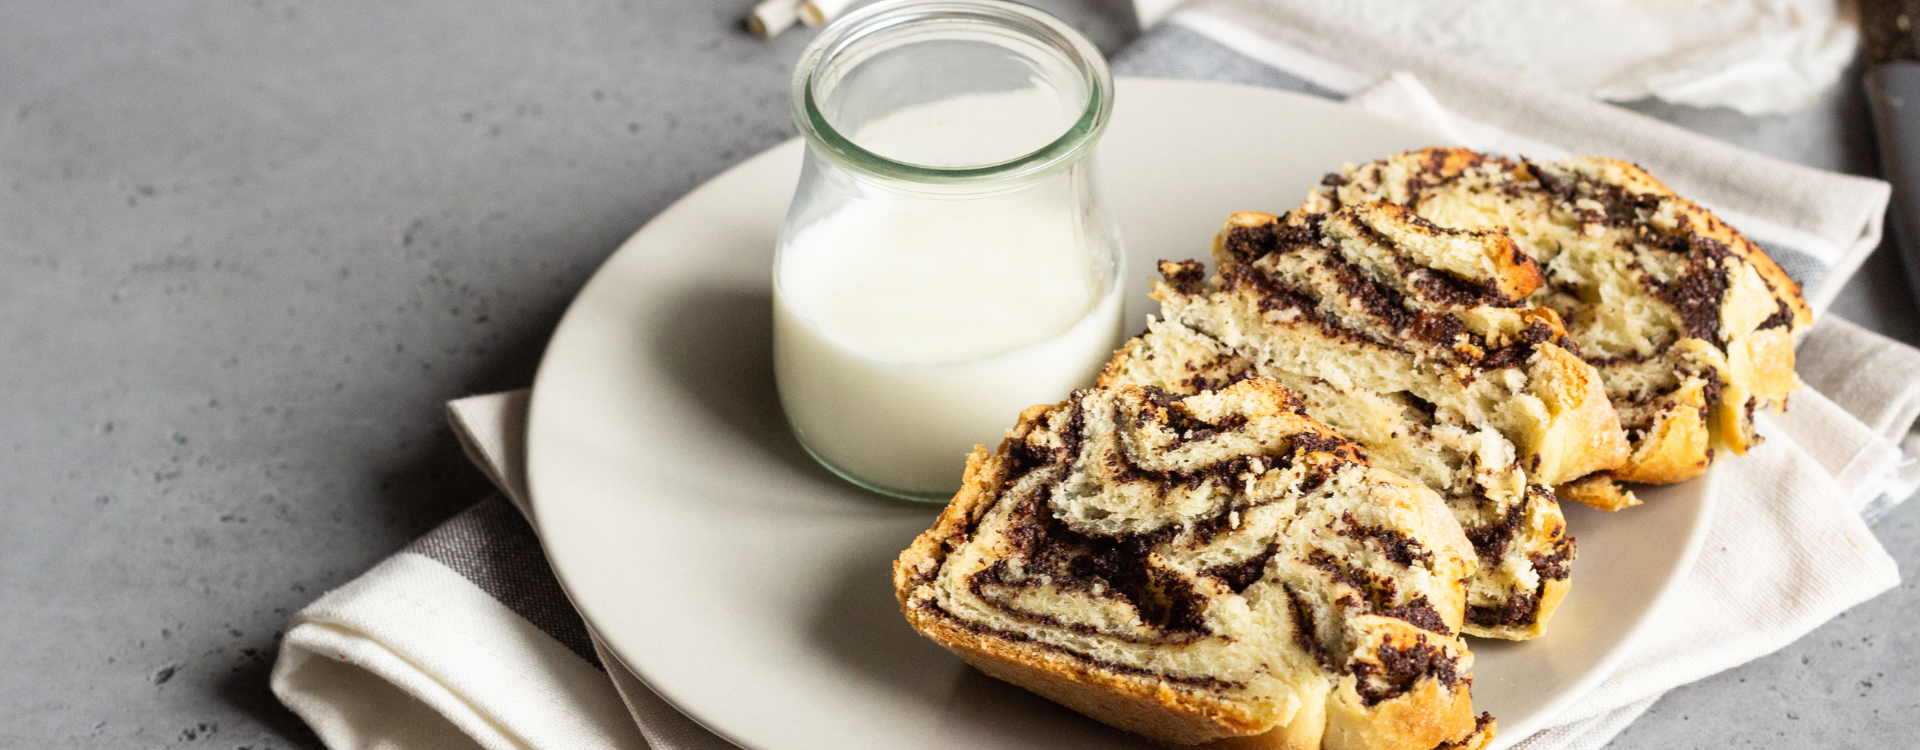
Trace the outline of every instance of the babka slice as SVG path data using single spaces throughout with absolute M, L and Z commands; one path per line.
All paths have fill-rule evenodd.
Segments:
M 1200 392 L 1249 375 L 1277 380 L 1300 396 L 1311 415 L 1364 446 L 1376 465 L 1423 483 L 1440 493 L 1477 551 L 1479 565 L 1470 583 L 1466 632 L 1515 640 L 1538 636 L 1566 591 L 1574 548 L 1550 485 L 1616 466 L 1625 458 L 1626 441 L 1592 368 L 1573 354 L 1554 312 L 1520 306 L 1539 283 L 1538 269 L 1503 234 L 1440 229 L 1391 204 L 1380 203 L 1323 214 L 1236 214 L 1214 243 L 1219 275 L 1209 280 L 1199 262 L 1161 264 L 1166 281 L 1155 285 L 1164 318 L 1121 350 L 1103 375 L 1101 383 L 1151 385 L 1176 393 Z
M 910 625 L 978 668 L 1104 722 L 1168 745 L 1228 748 L 1435 748 L 1450 742 L 1477 742 L 1492 728 L 1472 715 L 1470 694 L 1472 654 L 1460 636 L 1465 579 L 1474 565 L 1470 546 L 1437 497 L 1425 487 L 1369 465 L 1360 449 L 1302 413 L 1302 404 L 1275 382 L 1252 378 L 1215 391 L 1178 396 L 1152 387 L 1118 386 L 1077 391 L 1064 403 L 1028 409 L 994 454 L 979 448 L 969 457 L 964 486 L 935 524 L 901 555 L 894 568 L 895 591 Z
M 1719 446 L 1741 454 L 1758 442 L 1751 417 L 1757 408 L 1781 410 L 1795 387 L 1793 335 L 1813 320 L 1796 284 L 1752 242 L 1703 208 L 1679 196 L 1635 166 L 1610 158 L 1579 158 L 1548 164 L 1489 157 L 1468 150 L 1433 148 L 1344 169 L 1315 190 L 1302 210 L 1324 214 L 1381 200 L 1405 206 L 1437 225 L 1458 228 L 1504 228 L 1543 270 L 1546 283 L 1531 296 L 1534 303 L 1557 311 L 1582 355 L 1598 369 L 1632 443 L 1630 459 L 1608 476 L 1633 482 L 1672 483 L 1703 473 Z M 1605 507 L 1633 502 L 1603 477 L 1567 489 L 1566 496 Z

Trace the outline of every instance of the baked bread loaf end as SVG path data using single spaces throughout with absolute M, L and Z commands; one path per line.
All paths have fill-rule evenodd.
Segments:
M 893 584 L 910 625 L 983 671 L 1043 695 L 1090 717 L 1167 745 L 1225 748 L 1398 748 L 1426 750 L 1486 735 L 1492 727 L 1474 719 L 1470 696 L 1472 655 L 1459 635 L 1472 549 L 1432 491 L 1368 464 L 1359 448 L 1301 413 L 1301 402 L 1271 380 L 1246 380 L 1217 391 L 1178 396 L 1152 387 L 1118 386 L 1079 391 L 1060 404 L 1030 408 L 994 454 L 978 448 L 969 458 L 964 487 L 936 522 L 896 561 Z
M 1433 148 L 1346 168 L 1313 192 L 1303 210 L 1320 214 L 1383 200 L 1408 207 L 1426 220 L 1454 229 L 1503 227 L 1543 270 L 1546 282 L 1530 300 L 1558 312 L 1584 358 L 1597 367 L 1633 445 L 1628 462 L 1606 476 L 1631 482 L 1674 483 L 1699 475 L 1712 461 L 1717 447 L 1741 454 L 1758 442 L 1751 415 L 1758 409 L 1782 410 L 1795 387 L 1793 338 L 1813 320 L 1796 284 L 1754 243 L 1702 207 L 1679 196 L 1635 165 L 1608 158 L 1577 158 L 1550 164 L 1490 157 L 1462 149 Z M 1633 504 L 1631 494 L 1590 481 L 1563 494 L 1604 508 Z

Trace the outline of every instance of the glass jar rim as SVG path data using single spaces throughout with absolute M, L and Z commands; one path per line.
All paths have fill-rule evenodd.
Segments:
M 796 124 L 811 146 L 843 167 L 870 176 L 912 183 L 952 185 L 1013 181 L 1047 175 L 1073 164 L 1089 153 L 1106 128 L 1111 115 L 1113 79 L 1103 55 L 1087 38 L 1055 17 L 1028 6 L 1002 0 L 886 0 L 861 9 L 830 24 L 803 52 L 792 82 L 791 107 Z M 1032 152 L 995 163 L 963 167 L 933 167 L 891 159 L 860 146 L 834 128 L 819 108 L 813 88 L 823 63 L 875 33 L 904 26 L 957 19 L 984 23 L 1019 32 L 1064 54 L 1085 83 L 1088 101 L 1077 119 L 1061 136 Z

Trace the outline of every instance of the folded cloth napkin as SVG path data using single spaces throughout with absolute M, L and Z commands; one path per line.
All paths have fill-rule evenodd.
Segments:
M 456 400 L 448 413 L 469 454 L 504 493 L 462 513 L 346 586 L 327 594 L 294 616 L 271 679 L 273 691 L 334 749 L 415 747 L 723 749 L 731 746 L 667 705 L 606 651 L 568 605 L 527 522 L 523 458 L 526 393 L 521 391 Z M 1801 344 L 1799 374 L 1810 387 L 1794 395 L 1789 413 L 1759 425 L 1768 441 L 1744 458 L 1725 462 L 1722 492 L 1701 558 L 1625 662 L 1577 706 L 1531 737 L 1502 737 L 1524 748 L 1598 748 L 1668 690 L 1779 649 L 1838 613 L 1898 583 L 1898 572 L 1861 519 L 1909 496 L 1919 482 L 1920 352 L 1837 319 L 1824 318 Z M 1274 0 L 1199 0 L 1115 57 L 1121 74 L 1230 80 L 1350 99 L 1355 106 L 1435 132 L 1440 141 L 1546 158 L 1565 153 L 1601 153 L 1627 157 L 1721 214 L 1766 246 L 1822 309 L 1877 242 L 1888 189 L 1884 184 L 1800 167 L 1735 149 L 1647 118 L 1575 97 L 1516 91 L 1495 75 Z
M 1860 37 L 1859 18 L 1834 0 L 1692 0 L 1688 2 L 1644 3 L 1597 0 L 1289 0 L 1327 17 L 1343 19 L 1506 72 L 1533 85 L 1607 100 L 1628 101 L 1649 97 L 1701 107 L 1726 106 L 1750 115 L 1786 112 L 1809 105 L 1834 84 L 1855 56 Z M 1143 28 L 1163 17 L 1178 3 L 1174 0 L 1134 0 Z
M 523 449 L 529 391 L 520 390 L 458 400 L 448 404 L 448 417 L 468 456 L 502 492 L 460 513 L 350 583 L 328 593 L 297 613 L 283 640 L 269 684 L 281 701 L 306 721 L 331 750 L 446 748 L 573 750 L 730 750 L 734 747 L 676 711 L 612 658 L 571 606 L 548 565 L 530 521 Z

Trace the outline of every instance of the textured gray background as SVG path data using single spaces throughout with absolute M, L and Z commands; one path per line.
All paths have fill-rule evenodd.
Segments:
M 446 398 L 527 384 L 544 340 L 572 294 L 623 238 L 687 189 L 792 133 L 785 105 L 786 76 L 808 33 L 760 43 L 737 25 L 749 0 L 600 2 L 181 0 L 166 2 L 14 1 L 0 3 L 0 494 L 0 747 L 316 747 L 315 739 L 266 692 L 265 677 L 288 613 L 358 573 L 482 494 L 484 481 L 463 462 L 439 412 Z M 1614 744 L 1620 747 L 1911 747 L 1920 728 L 1920 592 L 1920 503 L 1910 503 L 1876 527 L 1908 581 L 1775 655 L 1673 693 Z M 1743 145 L 1824 167 L 1870 173 L 1872 148 L 1852 81 L 1816 109 L 1792 117 L 1757 118 L 1654 104 L 1639 108 Z M 1916 342 L 1920 329 L 1899 264 L 1882 252 L 1840 302 L 1839 313 Z M 1111 51 L 1135 32 L 1121 0 L 1042 1 Z

